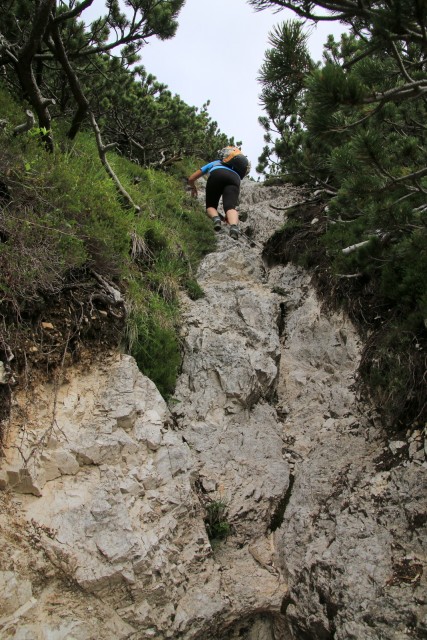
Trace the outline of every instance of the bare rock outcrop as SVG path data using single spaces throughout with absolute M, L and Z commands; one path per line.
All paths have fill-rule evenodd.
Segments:
M 306 273 L 291 265 L 271 270 L 270 281 L 282 288 L 287 301 L 286 327 L 278 393 L 284 420 L 284 434 L 287 452 L 293 468 L 293 486 L 282 524 L 275 536 L 277 552 L 290 585 L 286 614 L 295 638 L 354 640 L 421 638 L 427 635 L 427 595 L 425 574 L 427 472 L 421 437 L 418 446 L 419 458 L 402 457 L 383 429 L 375 411 L 357 397 L 353 382 L 361 350 L 352 325 L 340 314 L 323 313 Z
M 425 527 L 426 523 L 424 441 L 420 429 L 409 450 L 397 442 L 390 444 L 373 409 L 356 394 L 354 382 L 361 347 L 354 327 L 340 314 L 326 312 L 302 269 L 286 264 L 267 269 L 262 258 L 263 243 L 283 222 L 283 208 L 300 198 L 297 189 L 247 184 L 243 187 L 241 209 L 245 233 L 236 244 L 224 228 L 219 235 L 217 251 L 204 259 L 197 278 L 206 295 L 195 302 L 183 297 L 183 368 L 169 408 L 129 355 L 109 354 L 89 370 L 69 370 L 61 384 L 15 395 L 5 457 L 0 466 L 0 590 L 0 638 L 21 640 L 112 639 L 255 640 L 382 639 L 422 638 L 426 633 Z M 210 514 L 220 514 L 218 523 L 228 535 L 216 541 Z

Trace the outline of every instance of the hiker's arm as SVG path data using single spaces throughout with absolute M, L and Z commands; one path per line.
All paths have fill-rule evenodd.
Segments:
M 191 175 L 188 179 L 188 183 L 191 189 L 191 192 L 194 198 L 197 196 L 197 188 L 195 184 L 195 181 L 200 178 L 203 174 L 201 170 L 199 169 Z

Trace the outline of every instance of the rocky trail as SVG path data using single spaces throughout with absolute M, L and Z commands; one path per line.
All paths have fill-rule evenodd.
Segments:
M 235 243 L 223 229 L 219 234 L 217 251 L 203 259 L 197 278 L 206 296 L 196 301 L 184 298 L 183 365 L 173 400 L 168 408 L 152 382 L 140 373 L 131 357 L 109 352 L 92 369 L 69 369 L 61 387 L 43 386 L 14 397 L 7 452 L 0 468 L 0 593 L 0 638 L 21 640 L 172 639 L 195 640 L 396 640 L 427 637 L 426 542 L 426 450 L 421 432 L 413 432 L 409 455 L 403 455 L 400 441 L 390 442 L 374 409 L 356 392 L 355 379 L 361 348 L 356 330 L 343 315 L 324 310 L 305 271 L 291 264 L 267 267 L 261 247 L 283 221 L 283 208 L 300 198 L 297 189 L 247 183 L 242 191 L 241 210 L 247 236 Z

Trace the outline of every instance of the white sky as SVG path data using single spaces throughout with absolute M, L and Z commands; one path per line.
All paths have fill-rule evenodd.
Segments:
M 167 84 L 172 93 L 179 95 L 187 104 L 201 108 L 206 101 L 210 100 L 208 111 L 211 118 L 217 122 L 220 130 L 228 136 L 243 142 L 242 149 L 252 162 L 252 175 L 256 178 L 255 165 L 264 145 L 262 128 L 258 123 L 258 117 L 264 114 L 259 103 L 260 85 L 256 80 L 268 45 L 268 34 L 276 23 L 298 17 L 292 12 L 285 10 L 275 13 L 271 10 L 257 12 L 244 0 L 187 0 L 178 17 L 179 26 L 174 39 L 163 41 L 153 37 L 142 51 L 141 64 L 161 82 Z M 329 33 L 333 33 L 337 39 L 344 28 L 337 22 L 327 22 L 315 27 L 307 27 L 310 33 L 309 46 L 312 57 L 316 60 L 322 60 L 322 47 Z M 96 8 L 104 5 L 103 0 L 95 0 L 90 12 L 96 16 Z M 90 14 L 85 10 L 84 15 L 86 21 Z

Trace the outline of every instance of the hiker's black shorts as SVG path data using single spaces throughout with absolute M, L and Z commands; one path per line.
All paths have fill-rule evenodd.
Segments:
M 212 207 L 217 209 L 221 195 L 223 200 L 223 206 L 225 213 L 229 210 L 236 208 L 238 200 L 240 188 L 240 178 L 236 173 L 226 169 L 214 169 L 209 176 L 206 187 L 206 208 Z

